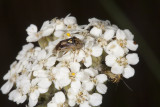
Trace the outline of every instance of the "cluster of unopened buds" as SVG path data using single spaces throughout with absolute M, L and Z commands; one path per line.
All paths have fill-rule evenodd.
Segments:
M 89 18 L 89 24 L 85 25 L 78 25 L 75 17 L 69 15 L 64 18 L 60 19 L 54 18 L 53 20 L 44 22 L 40 30 L 38 30 L 36 25 L 32 24 L 26 29 L 28 35 L 26 40 L 29 44 L 24 45 L 22 49 L 17 56 L 15 61 L 11 64 L 10 69 L 3 79 L 8 81 L 1 87 L 2 94 L 6 94 L 9 93 L 9 99 L 19 104 L 23 103 L 28 100 L 28 107 L 40 106 L 43 107 L 71 107 L 76 106 L 85 107 L 100 106 L 102 103 L 102 94 L 105 94 L 107 92 L 107 88 L 106 83 L 109 81 L 114 82 L 112 83 L 118 82 L 123 78 L 127 79 L 135 75 L 135 69 L 130 66 L 135 65 L 139 62 L 139 58 L 137 54 L 132 52 L 137 50 L 138 46 L 134 41 L 134 35 L 127 29 L 123 30 L 119 29 L 116 25 L 111 25 L 109 21 L 104 21 L 94 18 Z M 33 42 L 38 42 L 40 46 L 34 46 Z

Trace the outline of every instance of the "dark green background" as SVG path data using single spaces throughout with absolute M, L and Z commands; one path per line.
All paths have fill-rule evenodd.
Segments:
M 135 35 L 136 40 L 139 44 L 139 48 L 137 52 L 139 53 L 140 61 L 138 65 L 134 66 L 136 73 L 134 77 L 128 80 L 124 80 L 132 89 L 133 91 L 129 90 L 123 82 L 113 85 L 108 83 L 108 92 L 104 96 L 102 107 L 160 107 L 160 63 L 159 65 L 160 54 L 160 0 L 103 0 L 0 0 L 0 60 L 0 86 L 5 83 L 2 79 L 3 75 L 8 71 L 10 64 L 14 61 L 17 54 L 21 49 L 22 45 L 26 44 L 25 39 L 27 35 L 25 30 L 31 23 L 36 24 L 40 28 L 41 24 L 46 20 L 50 20 L 55 17 L 65 17 L 69 13 L 77 18 L 79 24 L 86 24 L 88 18 L 94 17 L 106 20 L 107 19 L 111 21 L 112 23 L 117 25 L 121 28 L 129 28 Z M 24 105 L 18 105 L 8 100 L 8 95 L 2 95 L 0 92 L 0 107 L 24 107 Z

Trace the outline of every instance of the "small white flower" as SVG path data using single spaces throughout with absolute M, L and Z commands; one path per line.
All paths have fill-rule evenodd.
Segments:
M 118 29 L 116 34 L 117 42 L 121 47 L 125 49 L 126 48 L 127 48 L 133 51 L 136 51 L 138 47 L 138 44 L 135 44 L 133 40 L 133 36 L 134 38 L 133 34 L 131 34 L 129 30 L 123 30 L 125 31 Z
M 24 103 L 26 101 L 27 97 L 27 95 L 24 95 L 17 90 L 19 89 L 15 90 L 14 90 L 9 93 L 9 100 L 11 100 L 17 103 L 17 104 Z
M 110 21 L 106 20 L 105 21 L 97 19 L 98 18 L 92 18 L 88 19 L 89 23 L 86 27 L 85 29 L 87 29 L 92 26 L 95 26 L 104 30 L 109 26 L 110 26 Z
M 37 26 L 33 24 L 31 24 L 26 30 L 28 35 L 27 39 L 26 37 L 27 42 L 35 42 L 39 40 L 41 38 L 45 36 L 48 36 L 52 34 L 54 30 L 54 25 L 52 25 L 49 21 L 45 21 L 42 26 L 39 32 L 38 31 Z
M 31 84 L 30 81 L 30 73 L 29 75 L 23 74 L 24 75 L 20 75 L 17 79 L 16 82 L 16 86 L 20 91 L 20 93 L 24 95 L 29 93 Z M 24 84 L 25 84 L 25 85 L 24 86 Z
M 139 62 L 139 58 L 137 54 L 135 53 L 131 53 L 133 54 L 129 54 L 125 57 L 120 57 L 118 58 L 113 55 L 108 55 L 105 57 L 105 61 L 107 66 L 111 67 L 111 72 L 115 74 L 120 74 L 124 73 L 125 76 L 124 77 L 128 78 L 133 76 L 134 75 L 134 71 L 133 68 L 130 67 L 129 64 L 134 65 L 138 63 Z M 130 73 L 131 76 L 126 76 L 130 74 L 127 73 Z
M 45 21 L 42 26 L 40 30 L 40 35 L 41 33 L 42 37 L 48 36 L 52 34 L 54 30 L 54 25 L 48 21 Z
M 12 89 L 14 82 L 15 84 L 16 80 L 18 77 L 19 76 L 17 72 L 17 68 L 19 68 L 19 65 L 18 67 L 17 62 L 13 62 L 13 65 L 12 63 L 11 68 L 8 72 L 4 77 L 5 80 L 9 80 L 1 87 L 1 90 L 3 94 L 6 94 Z
M 98 74 L 98 71 L 93 69 L 94 68 L 89 68 L 91 69 L 85 69 L 84 71 L 86 76 L 87 74 L 89 76 L 88 80 L 81 80 L 82 82 L 82 86 L 85 90 L 90 91 L 94 88 L 95 85 L 97 90 L 97 91 L 102 94 L 105 94 L 107 92 L 107 88 L 105 84 L 104 86 L 104 82 L 108 81 L 107 80 L 107 76 L 104 74 Z
M 95 57 L 98 57 L 102 55 L 103 49 L 97 44 L 94 45 L 94 39 L 91 37 L 90 37 L 86 39 L 85 48 L 84 50 L 85 56 L 83 59 L 84 63 L 85 66 L 88 67 L 92 65 L 92 59 L 91 55 Z
M 93 106 L 97 106 L 101 104 L 102 102 L 102 96 L 100 94 L 96 93 L 95 93 L 91 95 L 89 95 L 89 93 L 85 90 L 81 88 L 77 91 L 74 91 L 73 87 L 72 89 L 71 87 L 68 91 L 68 94 L 67 95 L 69 100 L 68 103 L 70 106 L 75 106 L 75 104 L 79 105 L 81 107 L 90 107 L 90 105 Z M 93 101 L 98 100 L 95 102 Z M 96 97 L 98 98 L 95 98 Z
M 51 71 L 53 72 L 57 72 L 55 74 L 55 78 L 54 85 L 55 83 L 55 88 L 59 90 L 60 89 L 70 84 L 71 81 L 69 77 L 69 72 L 70 72 L 68 68 L 66 67 L 57 67 L 59 68 L 55 68 Z
M 39 40 L 40 39 L 40 35 L 39 37 L 37 33 L 38 30 L 36 25 L 32 24 L 26 29 L 28 35 L 27 39 L 26 37 L 27 42 L 34 42 Z
M 63 92 L 62 91 L 58 91 L 60 92 L 55 93 L 54 97 L 52 99 L 47 105 L 47 107 L 63 107 L 65 100 L 65 96 Z
M 32 50 L 34 46 L 32 43 L 27 43 L 29 44 L 24 45 L 22 49 L 18 54 L 16 58 L 18 60 L 22 60 L 25 56 L 26 58 L 27 52 Z
M 115 41 L 110 42 L 107 46 L 106 49 L 105 48 L 106 53 L 111 54 L 117 57 L 124 56 L 124 49 L 118 45 L 119 44 Z
M 39 96 L 41 93 L 46 93 L 47 92 L 49 87 L 51 84 L 51 82 L 47 79 L 49 78 L 36 78 L 32 80 L 31 83 L 30 91 L 29 96 L 29 106 L 33 107 L 34 106 L 37 104 Z

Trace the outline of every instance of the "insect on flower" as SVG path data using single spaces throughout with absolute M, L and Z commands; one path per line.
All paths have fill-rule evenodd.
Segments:
M 116 74 L 118 75 L 111 73 L 113 72 L 107 71 L 105 73 L 113 83 L 118 83 L 121 79 L 121 75 L 119 74 L 120 75 Z
M 83 46 L 83 42 L 79 39 L 77 37 L 74 37 L 60 41 L 57 45 L 56 44 L 55 51 L 66 52 L 70 50 L 74 51 L 82 48 Z

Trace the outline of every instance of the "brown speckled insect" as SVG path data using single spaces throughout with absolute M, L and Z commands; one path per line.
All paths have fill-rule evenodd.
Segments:
M 121 74 L 117 74 L 117 75 L 112 73 L 111 71 L 106 71 L 104 72 L 112 83 L 119 83 L 121 79 L 123 82 L 129 90 L 133 91 L 127 84 L 123 79 Z
M 106 72 L 105 73 L 113 83 L 118 83 L 121 79 L 121 75 L 120 74 L 118 75 L 111 73 L 113 72 L 108 71 Z
M 83 46 L 83 42 L 79 39 L 77 37 L 74 37 L 60 41 L 57 45 L 56 44 L 55 51 L 62 51 L 60 52 L 65 51 L 63 52 L 67 51 L 66 52 L 70 50 L 74 51 L 82 48 Z

